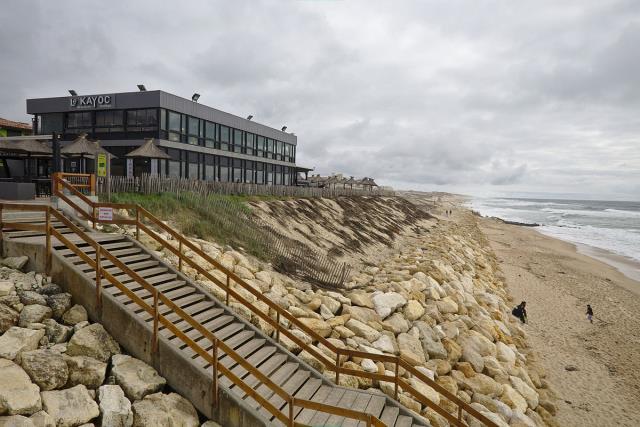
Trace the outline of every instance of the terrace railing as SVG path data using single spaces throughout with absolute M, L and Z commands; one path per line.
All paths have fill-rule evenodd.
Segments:
M 340 375 L 347 375 L 374 380 L 388 382 L 394 385 L 394 397 L 397 401 L 399 390 L 403 391 L 422 404 L 430 408 L 448 421 L 452 426 L 463 427 L 468 426 L 463 417 L 465 413 L 486 426 L 497 427 L 495 423 L 422 372 L 405 359 L 397 355 L 377 354 L 342 348 L 336 346 L 243 280 L 181 234 L 139 205 L 94 202 L 57 174 L 54 178 L 54 194 L 75 209 L 81 217 L 95 224 L 100 223 L 123 225 L 134 225 L 136 240 L 140 237 L 141 230 L 178 258 L 178 268 L 181 272 L 185 263 L 224 291 L 226 305 L 233 301 L 242 305 L 248 309 L 255 315 L 274 328 L 276 342 L 283 335 L 317 359 L 326 369 L 335 373 L 335 383 L 339 385 Z M 390 363 L 394 368 L 393 375 L 363 371 L 342 367 L 340 362 L 345 358 L 371 359 L 375 362 Z M 412 386 L 408 380 L 400 375 L 400 368 L 435 390 L 439 395 L 457 407 L 456 413 L 452 414 Z M 310 401 L 299 402 L 265 378 L 266 384 L 287 401 L 291 401 L 290 411 L 294 404 L 319 410 L 353 418 L 365 415 L 358 415 L 351 411 L 348 416 L 341 412 L 342 408 L 324 406 Z M 135 219 L 122 219 L 100 220 L 96 215 L 96 211 L 100 208 L 123 209 L 135 212 Z M 310 337 L 312 342 L 327 348 L 335 357 L 327 357 L 319 348 L 304 341 L 283 324 L 283 319 Z M 236 291 L 234 287 L 241 288 L 268 306 L 270 310 L 263 310 Z M 78 197 L 91 208 L 90 212 L 83 211 L 65 194 L 64 190 Z M 177 247 L 161 237 L 151 226 L 171 236 L 177 243 Z M 192 256 L 185 256 L 186 248 L 207 262 L 208 266 L 202 265 L 201 261 L 196 262 Z M 376 417 L 366 419 L 358 418 L 372 425 L 383 425 Z M 256 400 L 264 404 L 269 411 L 276 416 L 268 402 L 258 397 Z M 224 274 L 226 280 L 221 280 L 210 272 L 216 270 Z M 261 381 L 264 376 L 252 367 L 247 369 L 256 375 Z M 180 315 L 189 316 L 174 304 L 170 303 Z M 213 335 L 207 331 L 205 336 L 215 339 Z M 275 319 L 268 313 L 271 309 L 275 314 Z M 158 319 L 165 327 L 167 320 Z M 239 386 L 248 393 L 245 389 L 250 387 L 244 385 Z M 198 323 L 189 317 L 189 323 L 193 322 Z M 198 330 L 203 329 L 202 325 L 198 324 Z M 197 344 L 185 341 L 188 345 Z M 154 292 L 158 292 L 151 286 Z

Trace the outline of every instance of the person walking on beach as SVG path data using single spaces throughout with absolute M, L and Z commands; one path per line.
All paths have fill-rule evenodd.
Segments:
M 593 323 L 593 311 L 590 305 L 588 303 L 587 308 L 587 313 L 586 311 L 587 319 L 591 322 L 589 323 Z
M 523 301 L 521 303 L 512 310 L 512 314 L 520 319 L 522 323 L 526 323 L 527 320 L 526 303 L 527 302 Z

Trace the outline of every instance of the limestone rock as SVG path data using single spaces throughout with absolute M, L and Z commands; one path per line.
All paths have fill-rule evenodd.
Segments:
M 454 300 L 449 297 L 446 297 L 440 300 L 434 301 L 440 313 L 445 314 L 449 313 L 454 314 L 458 312 L 458 304 Z
M 39 291 L 42 295 L 48 295 L 46 296 L 62 293 L 62 289 L 56 284 L 51 283 L 41 287 Z
M 506 363 L 510 365 L 514 365 L 516 360 L 516 354 L 513 349 L 512 349 L 501 341 L 496 341 L 496 349 L 497 353 L 496 356 L 498 360 Z
M 88 320 L 88 315 L 86 310 L 83 306 L 76 304 L 65 312 L 62 316 L 62 321 L 67 325 L 73 326 L 77 324 Z
M 7 305 L 4 304 L 0 304 L 0 334 L 5 332 L 13 326 L 17 325 L 19 318 L 19 313 Z
M 380 336 L 380 332 L 360 321 L 352 318 L 346 322 L 345 326 L 352 331 L 358 336 L 363 338 L 370 342 L 377 340 Z
M 45 326 L 45 333 L 48 339 L 49 343 L 57 344 L 60 343 L 67 342 L 73 333 L 73 328 L 60 324 L 53 319 L 46 319 L 43 323 Z
M 122 389 L 117 385 L 103 385 L 98 390 L 99 409 L 103 426 L 124 427 L 131 427 L 133 424 L 133 415 L 131 403 L 126 397 Z
M 28 290 L 26 291 L 22 291 L 19 295 L 21 303 L 25 305 L 30 305 L 34 304 L 46 306 L 47 302 L 46 298 L 37 292 Z
M 199 423 L 197 413 L 191 403 L 176 393 L 165 395 L 160 393 L 148 395 L 145 399 L 133 403 L 132 407 L 134 416 L 133 427 L 171 427 L 175 426 L 190 427 L 200 427 Z
M 0 260 L 0 265 L 5 266 L 11 269 L 16 270 L 22 270 L 28 262 L 29 260 L 28 256 L 19 256 L 17 257 L 8 257 Z
M 52 390 L 61 388 L 66 384 L 68 377 L 68 368 L 62 355 L 51 350 L 44 349 L 38 350 L 26 351 L 21 354 L 21 365 L 33 381 L 39 386 L 42 391 Z
M 364 307 L 354 306 L 350 306 L 344 305 L 342 313 L 345 314 L 350 314 L 352 319 L 354 319 L 364 323 L 375 321 L 381 321 L 380 316 L 375 312 L 377 311 Z
M 536 423 L 530 418 L 522 412 L 516 409 L 513 414 L 509 424 L 510 427 L 537 427 Z
M 34 330 L 13 326 L 0 337 L 0 357 L 5 359 L 14 360 L 21 352 L 26 351 L 38 349 L 38 344 L 40 340 L 45 334 L 45 330 Z
M 68 293 L 58 293 L 47 297 L 47 303 L 51 308 L 53 312 L 53 318 L 60 319 L 65 312 L 71 307 L 72 296 Z
M 80 355 L 92 357 L 104 362 L 107 362 L 111 356 L 120 352 L 120 347 L 116 341 L 109 335 L 102 325 L 96 323 L 81 329 L 75 333 L 69 342 L 67 350 L 67 355 L 72 356 L 78 356 Z
M 503 384 L 503 391 L 500 400 L 506 404 L 511 408 L 515 410 L 518 410 L 523 413 L 527 410 L 527 401 L 515 390 L 511 386 L 507 384 Z
M 0 415 L 22 415 L 35 413 L 41 409 L 41 398 L 38 386 L 32 383 L 26 372 L 19 366 L 12 361 L 0 358 Z
M 52 311 L 49 307 L 36 304 L 32 304 L 24 307 L 20 313 L 18 325 L 24 328 L 28 327 L 32 323 L 42 323 L 42 321 L 52 317 Z
M 45 391 L 41 393 L 43 408 L 55 421 L 58 427 L 66 427 L 77 426 L 86 423 L 99 416 L 100 412 L 97 404 L 91 397 L 87 389 L 84 385 L 79 385 L 65 390 Z
M 404 306 L 408 301 L 400 294 L 396 292 L 387 292 L 385 293 L 374 293 L 371 299 L 372 299 L 376 313 L 383 319 L 387 317 L 392 313 L 398 308 Z
M 155 369 L 143 362 L 130 356 L 118 354 L 112 357 L 112 369 L 111 371 L 115 378 L 116 383 L 122 387 L 126 396 L 133 401 L 143 399 L 146 395 L 160 391 L 166 383 L 166 380 L 159 375 Z
M 426 360 L 422 346 L 418 338 L 408 333 L 402 333 L 398 335 L 397 340 L 399 348 L 400 356 L 413 365 L 425 364 Z
M 421 303 L 416 300 L 410 300 L 404 309 L 404 313 L 407 320 L 411 321 L 415 321 L 421 317 L 425 314 L 425 310 Z
M 525 382 L 520 378 L 515 376 L 511 376 L 510 381 L 513 388 L 527 401 L 527 405 L 532 409 L 535 410 L 538 405 L 539 399 L 538 393 Z
M 402 332 L 407 332 L 410 328 L 409 324 L 402 314 L 396 312 L 383 321 L 382 323 L 385 329 L 389 330 L 395 334 L 404 333 Z
M 423 395 L 427 397 L 430 400 L 437 404 L 441 403 L 440 402 L 440 394 L 435 390 L 431 387 L 419 380 L 415 378 L 411 378 L 409 381 L 410 385 Z
M 13 415 L 11 416 L 0 416 L 0 427 L 35 427 L 34 423 L 31 419 L 21 415 Z M 55 424 L 52 426 L 55 427 Z
M 350 299 L 352 304 L 358 306 L 373 309 L 374 307 L 373 303 L 369 294 L 362 292 L 354 292 L 348 295 Z
M 55 421 L 49 414 L 44 411 L 39 411 L 32 415 L 30 419 L 34 427 L 56 427 Z
M 382 334 L 377 340 L 372 343 L 373 347 L 385 353 L 392 354 L 397 354 L 398 350 L 397 345 L 393 336 Z
M 331 328 L 324 320 L 312 318 L 306 318 L 304 317 L 297 319 L 302 323 L 309 328 L 313 330 L 321 336 L 327 338 L 331 333 Z
M 503 385 L 498 383 L 490 377 L 486 375 L 480 373 L 465 379 L 465 385 L 471 389 L 475 394 L 476 392 L 491 397 L 496 397 L 501 395 L 503 390 Z
M 64 358 L 68 368 L 69 374 L 67 386 L 69 387 L 81 384 L 85 386 L 89 389 L 97 389 L 104 381 L 108 364 L 88 356 L 71 356 L 65 355 Z

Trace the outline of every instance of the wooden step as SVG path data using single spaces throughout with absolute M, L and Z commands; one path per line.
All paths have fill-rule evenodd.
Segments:
M 396 421 L 395 426 L 396 427 L 412 427 L 413 422 L 413 418 L 408 416 L 403 415 L 399 415 Z

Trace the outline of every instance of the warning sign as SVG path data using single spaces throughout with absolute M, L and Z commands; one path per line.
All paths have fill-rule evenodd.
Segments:
M 101 221 L 112 221 L 113 219 L 113 209 L 109 207 L 99 207 L 98 210 L 98 220 Z
M 107 157 L 105 153 L 99 153 L 97 156 L 97 176 L 102 177 L 106 177 L 107 171 Z

